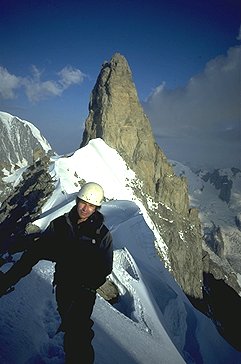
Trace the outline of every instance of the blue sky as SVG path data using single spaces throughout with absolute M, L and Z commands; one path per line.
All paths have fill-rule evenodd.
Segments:
M 166 115 L 158 119 L 160 105 L 173 101 L 185 111 L 192 101 L 182 96 L 177 100 L 179 93 L 187 89 L 191 94 L 190 80 L 194 79 L 197 83 L 208 75 L 212 78 L 210 69 L 220 67 L 220 63 L 229 65 L 239 58 L 240 42 L 241 5 L 239 0 L 216 0 L 193 1 L 184 0 L 144 1 L 130 0 L 118 1 L 44 0 L 40 1 L 28 0 L 17 1 L 7 0 L 0 0 L 0 42 L 1 46 L 0 59 L 0 109 L 30 121 L 38 127 L 58 153 L 71 152 L 78 147 L 82 138 L 82 128 L 88 113 L 88 105 L 90 94 L 104 61 L 109 59 L 117 51 L 125 56 L 131 68 L 138 93 L 141 102 L 145 101 L 145 107 L 152 122 L 154 133 L 164 148 L 170 158 L 175 157 L 172 141 L 177 146 L 175 139 L 183 120 L 178 120 L 174 112 L 172 120 L 165 123 Z M 235 112 L 232 120 L 237 138 L 240 120 Z M 230 130 L 230 120 L 226 120 L 225 130 Z M 215 87 L 227 89 L 225 82 Z M 221 133 L 220 123 L 215 135 Z M 191 132 L 186 135 L 193 140 Z M 237 95 L 237 81 L 234 89 Z M 227 52 L 234 48 L 232 55 Z M 227 97 L 221 94 L 220 100 Z M 230 83 L 229 87 L 233 90 L 234 86 Z M 233 102 L 237 107 L 237 98 Z M 232 78 L 225 76 L 228 80 Z

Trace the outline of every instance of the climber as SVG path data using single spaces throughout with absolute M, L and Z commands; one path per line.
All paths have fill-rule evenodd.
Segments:
M 21 257 L 5 274 L 1 272 L 0 281 L 0 292 L 1 296 L 12 290 L 13 286 L 23 277 L 30 273 L 33 266 L 41 260 L 47 260 L 55 262 L 54 284 L 58 311 L 61 318 L 61 324 L 59 330 L 64 332 L 65 364 L 92 364 L 94 360 L 94 350 L 92 344 L 92 340 L 94 336 L 93 323 L 91 317 L 96 298 L 96 290 L 105 282 L 106 278 L 112 271 L 113 257 L 112 239 L 110 231 L 104 224 L 104 218 L 100 210 L 104 197 L 104 191 L 100 185 L 92 181 L 83 185 L 76 197 L 76 204 L 69 212 L 53 220 L 38 240 L 28 247 Z

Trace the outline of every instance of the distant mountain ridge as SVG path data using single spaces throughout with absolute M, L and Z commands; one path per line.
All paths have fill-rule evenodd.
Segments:
M 238 176 L 241 172 L 241 170 L 237 168 L 232 168 L 228 169 L 216 169 L 212 172 L 206 172 L 201 171 L 196 174 L 201 175 L 201 178 L 205 181 L 210 181 L 211 184 L 215 186 L 216 189 L 220 191 L 219 195 L 220 199 L 228 203 L 230 202 L 232 192 L 233 182 L 236 178 L 236 177 L 240 179 L 240 177 Z
M 52 154 L 53 152 L 51 147 L 47 140 L 43 137 L 38 129 L 31 123 L 16 116 L 0 111 L 0 131 L 1 139 L 0 148 L 0 201 L 4 198 L 1 194 L 7 195 L 7 190 L 6 185 L 3 181 L 4 178 L 13 173 L 17 169 L 31 165 L 38 159 L 48 154 Z
M 48 153 L 52 149 L 50 145 L 47 140 L 43 137 L 38 129 L 31 123 L 18 117 L 5 112 L 0 112 L 0 131 L 1 135 L 0 154 L 0 168 L 6 168 L 7 171 L 12 171 L 16 168 L 25 166 L 33 163 L 35 158 L 34 153 L 38 153 L 43 155 Z
M 235 271 L 240 282 L 241 278 L 241 264 L 240 260 L 241 242 L 241 226 L 240 222 L 241 200 L 241 170 L 236 168 L 224 169 L 216 169 L 212 171 L 202 170 L 194 172 L 188 167 L 179 162 L 172 161 L 173 167 L 177 175 L 181 175 L 186 177 L 189 183 L 189 192 L 190 204 L 199 209 L 199 214 L 202 225 L 204 239 L 206 246 L 210 248 L 210 254 L 216 255 L 216 260 L 219 259 L 219 266 L 224 266 L 231 272 Z M 235 284 L 238 294 L 241 290 L 237 284 Z M 223 279 L 226 280 L 227 276 L 223 275 Z

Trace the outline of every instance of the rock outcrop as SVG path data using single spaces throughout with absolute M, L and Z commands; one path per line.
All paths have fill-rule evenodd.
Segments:
M 45 138 L 41 134 L 40 132 L 33 124 L 4 112 L 0 112 L 0 129 L 1 135 L 5 137 L 2 138 L 2 142 L 0 146 L 0 154 L 1 164 L 0 166 L 4 167 L 8 170 L 12 167 L 18 168 L 32 164 L 37 158 L 45 155 L 51 151 L 51 147 Z
M 231 179 L 229 179 L 227 175 L 222 175 L 218 169 L 217 169 L 213 171 L 213 173 L 208 172 L 204 175 L 202 177 L 205 182 L 209 180 L 212 185 L 214 185 L 215 188 L 220 191 L 219 195 L 220 199 L 224 201 L 228 204 L 230 201 L 232 187 L 233 183 Z
M 40 214 L 43 205 L 53 192 L 55 188 L 55 184 L 49 173 L 49 165 L 50 161 L 49 157 L 45 156 L 27 168 L 23 174 L 21 180 L 17 186 L 12 189 L 11 193 L 3 202 L 0 209 L 0 226 L 1 230 L 0 243 L 0 254 L 4 254 L 11 246 L 11 253 L 15 253 L 15 246 L 17 251 L 23 251 L 25 248 L 24 244 L 28 244 L 26 237 L 26 233 L 32 236 L 40 234 L 40 229 L 32 223 Z
M 25 167 L 47 155 L 53 154 L 51 147 L 45 138 L 41 134 L 39 130 L 35 126 L 29 122 L 4 112 L 0 112 L 0 132 L 2 137 L 0 147 L 0 202 L 2 202 L 8 195 L 11 191 L 11 189 L 3 179 L 5 177 L 21 167 Z
M 202 297 L 202 242 L 200 224 L 197 211 L 189 208 L 189 203 L 187 182 L 185 178 L 176 176 L 166 157 L 154 140 L 150 123 L 138 99 L 137 91 L 133 82 L 130 68 L 125 58 L 117 52 L 109 62 L 104 62 L 91 96 L 89 107 L 89 114 L 86 121 L 81 147 L 85 146 L 90 139 L 101 138 L 111 147 L 117 150 L 131 169 L 135 171 L 137 177 L 143 184 L 141 191 L 145 191 L 145 197 L 140 191 L 140 198 L 150 212 L 152 218 L 168 247 L 168 259 L 171 263 L 169 269 L 187 294 L 196 297 Z M 151 210 L 147 202 L 151 199 L 157 204 L 157 208 Z

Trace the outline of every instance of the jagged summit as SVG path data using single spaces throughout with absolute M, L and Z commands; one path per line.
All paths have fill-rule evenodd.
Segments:
M 81 146 L 86 145 L 90 139 L 98 137 L 104 139 L 106 143 L 112 147 L 116 147 L 121 151 L 131 158 L 133 155 L 133 150 L 135 143 L 134 135 L 129 131 L 133 132 L 129 128 L 131 127 L 142 132 L 143 124 L 147 128 L 148 136 L 153 138 L 150 126 L 144 114 L 141 106 L 139 102 L 135 86 L 132 80 L 132 76 L 131 71 L 125 57 L 116 52 L 109 62 L 104 62 L 91 96 L 89 107 L 89 115 L 86 121 L 86 125 Z
M 109 62 L 104 62 L 91 95 L 89 106 L 89 114 L 86 121 L 81 147 L 85 146 L 92 139 L 101 138 L 111 147 L 118 151 L 127 164 L 134 172 L 143 185 L 142 190 L 146 193 L 140 192 L 140 197 L 148 208 L 150 203 L 149 196 L 158 207 L 153 212 L 153 219 L 165 238 L 169 245 L 169 257 L 172 264 L 171 269 L 174 275 L 183 288 L 185 292 L 197 297 L 201 296 L 202 268 L 202 254 L 200 224 L 196 210 L 190 209 L 186 179 L 176 176 L 165 155 L 155 142 L 150 122 L 144 112 L 138 97 L 135 85 L 132 79 L 132 74 L 127 61 L 123 55 L 115 53 Z M 183 275 L 183 267 L 189 265 L 190 269 L 185 278 Z M 183 237 L 178 232 L 184 232 L 186 244 L 183 244 Z
M 155 142 L 152 131 L 150 122 L 144 112 L 142 106 L 139 101 L 136 89 L 132 79 L 132 74 L 128 63 L 123 55 L 115 53 L 109 62 L 105 62 L 102 67 L 95 86 L 92 92 L 89 107 L 89 115 L 86 121 L 81 147 L 85 146 L 90 139 L 101 138 L 110 146 L 117 150 L 122 156 L 128 164 L 144 182 L 147 192 L 157 200 L 162 202 L 179 211 L 186 215 L 189 207 L 186 182 L 180 178 L 176 177 L 171 166 L 168 162 L 164 154 Z M 170 193 L 167 193 L 165 177 L 172 179 L 171 185 L 174 187 Z M 178 193 L 181 189 L 185 193 Z
M 115 147 L 117 146 L 125 152 L 127 148 L 127 154 L 131 154 L 129 143 L 128 132 L 128 126 L 137 129 L 143 126 L 143 120 L 148 130 L 148 134 L 153 138 L 151 129 L 148 121 L 144 114 L 141 104 L 139 102 L 135 86 L 132 80 L 132 73 L 125 57 L 116 52 L 109 62 L 104 62 L 95 86 L 92 92 L 89 107 L 89 115 L 86 121 L 86 125 L 81 146 L 86 145 L 91 138 L 101 137 L 111 146 Z M 121 127 L 121 130 L 116 130 L 116 127 Z M 91 129 L 91 126 L 97 126 Z
M 127 72 L 130 76 L 131 79 L 132 77 L 132 73 L 128 63 L 126 59 L 123 55 L 118 52 L 116 52 L 112 57 L 109 63 L 108 61 L 104 62 L 103 67 L 106 65 L 111 65 L 111 68 L 116 70 L 116 72 L 120 72 L 120 74 L 127 74 Z

